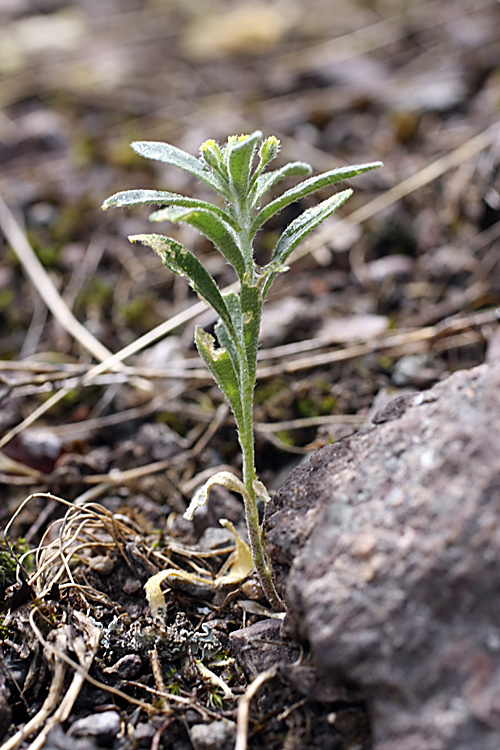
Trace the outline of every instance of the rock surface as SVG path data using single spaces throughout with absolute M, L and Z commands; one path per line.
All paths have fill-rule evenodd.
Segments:
M 289 664 L 297 660 L 300 655 L 300 648 L 288 644 L 280 638 L 281 621 L 274 619 L 265 619 L 247 627 L 233 632 L 229 636 L 232 653 L 245 675 L 246 679 L 250 681 L 254 679 L 261 673 L 276 665 Z
M 289 611 L 286 626 L 289 633 L 310 642 L 318 671 L 337 684 L 342 681 L 361 688 L 371 707 L 375 750 L 499 750 L 500 738 L 500 364 L 460 371 L 424 393 L 405 395 L 375 415 L 373 427 L 338 444 L 326 447 L 293 472 L 269 505 L 267 525 L 268 548 L 275 563 L 278 587 L 286 594 Z

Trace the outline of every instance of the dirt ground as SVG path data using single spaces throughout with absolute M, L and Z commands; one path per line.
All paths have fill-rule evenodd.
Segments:
M 214 503 L 191 524 L 181 518 L 194 490 L 217 468 L 241 469 L 232 417 L 195 354 L 193 327 L 214 324 L 182 279 L 174 278 L 148 249 L 130 245 L 125 238 L 148 227 L 144 210 L 101 212 L 100 205 L 111 193 L 130 188 L 165 189 L 200 196 L 200 188 L 179 171 L 138 158 L 128 145 L 133 140 L 165 140 L 196 155 L 202 140 L 261 130 L 281 139 L 282 161 L 305 160 L 318 172 L 347 164 L 382 160 L 385 167 L 353 180 L 354 197 L 296 252 L 295 264 L 274 285 L 263 320 L 255 414 L 259 477 L 273 491 L 307 453 L 360 429 L 378 393 L 425 388 L 455 370 L 480 364 L 496 331 L 500 297 L 500 7 L 496 0 L 356 1 L 122 0 L 0 0 L 0 525 L 21 558 L 30 584 L 10 595 L 5 591 L 16 576 L 5 546 L 0 551 L 1 636 L 4 668 L 0 682 L 0 750 L 22 747 L 211 748 L 199 727 L 227 720 L 219 747 L 233 747 L 237 704 L 250 678 L 232 661 L 229 634 L 270 615 L 254 586 L 231 592 L 182 588 L 170 594 L 162 625 L 150 618 L 143 592 L 144 580 L 167 565 L 214 577 L 232 549 L 232 534 L 218 527 L 219 516 L 241 525 L 241 506 L 230 493 L 214 490 Z M 370 748 L 369 716 L 361 701 L 310 699 L 279 672 L 265 682 L 251 704 L 248 748 Z M 194 230 L 176 226 L 172 235 L 198 253 L 222 287 L 233 282 L 230 269 Z M 285 210 L 259 237 L 257 256 L 264 261 L 279 232 L 310 203 Z M 120 351 L 125 368 L 116 361 L 93 377 L 87 375 L 93 365 Z M 101 715 L 112 723 L 95 733 L 76 722 Z M 14 735 L 27 721 L 34 721 L 30 740 Z

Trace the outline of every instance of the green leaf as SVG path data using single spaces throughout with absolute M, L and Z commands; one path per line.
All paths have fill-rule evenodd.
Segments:
M 240 367 L 241 363 L 240 350 L 238 349 L 225 324 L 219 319 L 214 326 L 214 330 L 217 341 L 220 346 L 221 347 L 227 350 L 231 359 L 239 383 L 241 383 L 240 374 Z
M 213 214 L 231 227 L 235 232 L 239 228 L 236 219 L 229 213 L 209 203 L 205 203 L 204 201 L 199 201 L 199 205 L 192 205 L 195 209 L 200 208 L 208 212 Z M 177 219 L 172 219 L 172 215 L 176 217 L 176 209 L 170 206 L 158 210 L 149 215 L 148 220 L 154 223 L 160 223 L 164 221 L 177 221 Z
M 163 218 L 173 222 L 184 222 L 196 228 L 210 240 L 236 272 L 241 280 L 246 270 L 244 258 L 238 243 L 238 236 L 225 216 L 216 215 L 213 211 L 202 208 L 198 209 L 166 208 L 163 212 Z
M 241 205 L 247 196 L 251 168 L 253 159 L 258 141 L 262 139 L 262 131 L 256 131 L 245 138 L 227 145 L 227 161 L 231 187 L 238 198 Z
M 277 273 L 284 269 L 284 264 L 297 245 L 313 230 L 347 200 L 353 192 L 350 188 L 334 195 L 317 205 L 309 209 L 288 225 L 278 242 L 271 260 L 262 270 L 264 277 L 268 277 L 265 282 L 263 294 L 264 297 Z
M 152 248 L 168 268 L 177 275 L 186 277 L 190 285 L 200 297 L 206 301 L 220 317 L 232 338 L 237 342 L 238 336 L 231 315 L 223 297 L 214 279 L 196 257 L 182 245 L 171 238 L 156 234 L 142 234 L 128 237 L 131 242 L 139 242 Z
M 238 425 L 243 424 L 243 411 L 241 399 L 241 390 L 239 384 L 239 379 L 231 358 L 227 350 L 223 347 L 217 348 L 214 347 L 215 339 L 198 325 L 195 330 L 195 343 L 199 353 L 228 402 L 233 412 Z
M 266 192 L 279 182 L 286 178 L 298 176 L 307 175 L 312 172 L 312 167 L 308 164 L 304 162 L 292 162 L 278 169 L 261 175 L 256 178 L 255 185 L 253 185 L 253 178 L 251 182 L 251 195 L 250 204 L 252 208 L 257 204 Z
M 202 208 L 206 210 L 211 211 L 226 220 L 230 220 L 223 210 L 206 201 L 194 198 L 184 196 L 180 194 L 164 191 L 148 190 L 139 189 L 119 192 L 111 196 L 102 204 L 102 208 L 106 210 L 111 207 L 127 207 L 148 204 L 156 204 L 166 206 L 172 206 L 194 208 Z M 163 209 L 150 214 L 149 220 L 154 221 L 160 221 L 164 220 L 161 216 Z
M 215 334 L 220 345 L 228 350 L 240 383 L 240 372 L 242 361 L 242 357 L 245 358 L 243 328 L 244 330 L 240 298 L 236 292 L 228 292 L 223 298 L 229 313 L 236 335 L 236 340 L 229 329 L 221 319 L 215 325 Z
M 239 295 L 233 291 L 224 295 L 224 301 L 226 305 L 238 337 L 239 342 L 243 343 L 243 319 L 241 307 L 241 301 Z
M 249 284 L 244 281 L 241 285 L 240 293 L 243 324 L 243 339 L 246 355 L 249 376 L 248 378 L 251 382 L 255 382 L 256 370 L 256 362 L 259 336 L 262 313 L 263 298 L 261 289 L 259 285 Z
M 254 233 L 271 217 L 293 202 L 321 189 L 342 180 L 347 179 L 376 168 L 382 166 L 382 162 L 372 162 L 374 163 L 363 164 L 340 168 L 314 176 L 309 179 L 302 182 L 295 187 L 287 191 L 263 208 L 252 221 L 252 230 Z
M 200 160 L 184 151 L 167 143 L 154 141 L 138 141 L 131 144 L 135 152 L 143 157 L 159 161 L 182 169 L 186 172 L 194 176 L 218 192 L 221 192 L 221 183 L 217 176 L 206 168 Z

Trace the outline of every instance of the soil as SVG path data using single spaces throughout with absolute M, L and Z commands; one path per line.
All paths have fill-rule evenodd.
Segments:
M 370 717 L 356 692 L 322 695 L 307 662 L 307 644 L 298 650 L 305 672 L 292 672 L 298 646 L 272 638 L 255 650 L 258 670 L 234 660 L 234 633 L 273 617 L 252 578 L 233 590 L 216 590 L 210 585 L 234 548 L 232 535 L 217 524 L 221 516 L 244 528 L 239 500 L 221 488 L 192 525 L 181 518 L 195 488 L 218 468 L 241 469 L 232 418 L 195 354 L 193 324 L 214 325 L 210 312 L 198 312 L 141 343 L 141 337 L 198 302 L 182 279 L 174 278 L 148 249 L 129 245 L 126 236 L 147 230 L 146 212 L 100 212 L 102 200 L 121 189 L 144 187 L 203 195 L 182 172 L 139 159 L 128 146 L 132 140 L 166 140 L 196 155 L 201 141 L 260 129 L 281 139 L 283 160 L 307 160 L 317 172 L 348 164 L 382 160 L 385 167 L 353 180 L 354 196 L 299 250 L 294 264 L 273 286 L 263 324 L 255 414 L 259 478 L 273 491 L 306 454 L 355 432 L 386 396 L 425 389 L 453 371 L 481 364 L 498 328 L 496 308 L 500 305 L 500 141 L 500 6 L 493 0 L 415 3 L 309 0 L 171 2 L 24 0 L 0 4 L 0 426 L 5 442 L 0 453 L 0 524 L 22 564 L 16 572 L 26 582 L 8 592 L 17 575 L 6 545 L 0 551 L 1 636 L 0 725 L 3 747 L 127 748 L 202 748 L 234 746 L 238 700 L 258 673 L 266 676 L 250 703 L 248 748 L 370 748 Z M 169 582 L 166 610 L 153 619 L 143 592 L 146 579 L 167 566 L 195 572 L 207 582 L 197 587 Z M 176 226 L 175 237 L 198 252 L 222 287 L 234 282 L 229 268 L 198 235 Z M 263 262 L 281 230 L 309 203 L 304 201 L 286 211 L 259 236 L 257 255 Z M 93 364 L 136 343 L 124 365 L 84 379 Z M 30 739 L 10 740 L 24 724 L 39 717 Z M 47 403 L 48 409 L 30 426 L 22 422 Z M 53 299 L 63 300 L 64 321 L 54 316 Z M 68 325 L 69 310 L 87 331 Z

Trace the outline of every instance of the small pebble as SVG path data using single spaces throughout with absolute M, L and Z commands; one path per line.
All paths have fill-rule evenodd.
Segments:
M 138 747 L 145 747 L 149 748 L 156 731 L 155 727 L 150 723 L 142 722 L 137 725 L 133 732 L 133 739 Z
M 236 728 L 235 723 L 225 719 L 204 724 L 196 724 L 191 727 L 189 734 L 194 750 L 233 750 L 236 734 Z
M 141 589 L 142 585 L 139 579 L 129 577 L 127 578 L 123 587 L 123 592 L 127 595 L 132 595 L 136 593 Z
M 94 714 L 75 721 L 71 726 L 67 734 L 79 737 L 89 736 L 103 738 L 114 738 L 119 733 L 121 725 L 121 721 L 119 713 L 114 710 L 109 710 L 102 713 Z

